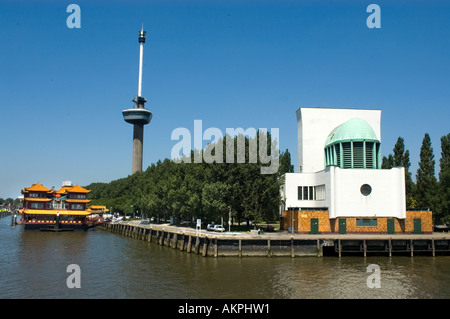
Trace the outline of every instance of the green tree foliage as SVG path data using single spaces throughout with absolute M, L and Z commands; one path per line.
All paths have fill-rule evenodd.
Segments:
M 404 149 L 404 141 L 400 136 L 394 148 L 394 155 L 390 154 L 386 157 L 383 157 L 382 168 L 387 169 L 397 166 L 405 166 L 405 172 L 406 192 L 407 208 L 416 208 L 429 209 L 433 211 L 433 219 L 436 224 L 450 224 L 450 134 L 441 137 L 441 155 L 440 162 L 439 181 L 435 176 L 435 161 L 430 136 L 426 133 L 421 145 L 419 167 L 416 173 L 416 184 L 412 181 L 411 174 L 408 169 L 410 165 L 409 155 L 409 151 Z
M 227 221 L 230 209 L 234 220 L 241 221 L 252 219 L 259 221 L 270 221 L 278 219 L 280 196 L 279 190 L 284 173 L 293 171 L 290 154 L 287 150 L 279 155 L 279 168 L 276 174 L 261 174 L 261 167 L 270 165 L 259 160 L 255 162 L 250 162 L 249 145 L 253 142 L 252 138 L 245 137 L 245 162 L 239 164 L 237 160 L 238 147 L 238 137 L 233 137 L 235 160 L 226 162 L 226 139 L 221 140 L 219 144 L 209 145 L 212 155 L 223 156 L 223 163 L 193 163 L 177 162 L 167 159 L 160 161 L 148 167 L 146 171 L 107 183 L 95 183 L 85 186 L 92 191 L 88 194 L 92 200 L 91 204 L 105 205 L 113 211 L 127 214 L 138 213 L 148 217 L 152 216 L 166 219 L 173 216 L 180 220 L 191 221 L 199 218 L 207 222 L 213 222 Z M 267 132 L 268 142 L 267 154 L 271 154 L 271 147 L 278 147 Z M 194 158 L 193 151 L 190 159 Z
M 436 220 L 440 220 L 440 223 L 445 223 L 450 224 L 450 134 L 441 137 L 441 152 L 440 165 L 438 193 L 435 210 L 436 214 Z
M 387 156 L 383 156 L 382 161 L 381 169 L 390 169 L 394 167 L 394 159 L 392 154 L 390 154 L 386 157 Z
M 428 133 L 426 133 L 423 139 L 422 144 L 420 151 L 420 156 L 419 167 L 416 174 L 416 183 L 417 191 L 416 195 L 417 203 L 418 207 L 423 208 L 433 208 L 433 199 L 436 194 L 437 181 L 435 175 L 435 162 L 434 157 L 433 150 L 430 137 Z

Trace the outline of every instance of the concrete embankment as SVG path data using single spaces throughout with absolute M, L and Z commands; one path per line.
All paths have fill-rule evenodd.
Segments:
M 243 257 L 248 256 L 287 256 L 291 257 L 304 256 L 312 256 L 335 255 L 340 257 L 346 254 L 355 254 L 365 256 L 375 253 L 390 256 L 394 254 L 405 254 L 412 255 L 423 254 L 431 256 L 450 254 L 450 235 L 444 234 L 423 235 L 419 234 L 388 235 L 384 234 L 289 234 L 285 232 L 269 234 L 235 233 L 230 232 L 218 233 L 203 230 L 199 231 L 189 228 L 155 224 L 145 225 L 130 222 L 128 223 L 115 223 L 103 224 L 97 227 L 110 232 L 153 243 L 186 252 L 216 257 L 231 256 Z

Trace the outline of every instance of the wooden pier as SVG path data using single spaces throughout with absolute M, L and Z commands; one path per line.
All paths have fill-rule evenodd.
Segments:
M 272 234 L 220 233 L 205 231 L 197 231 L 193 229 L 166 225 L 139 225 L 131 223 L 110 223 L 97 226 L 98 229 L 168 247 L 189 253 L 200 254 L 205 257 L 209 256 L 218 257 L 233 256 L 237 257 L 252 256 L 264 256 L 268 257 L 283 256 L 295 257 L 306 256 L 315 256 L 319 257 L 326 256 L 359 256 L 382 255 L 390 257 L 394 255 L 424 255 L 429 256 L 450 255 L 450 234 L 398 234 L 394 235 L 380 234 L 299 234 L 277 233 Z

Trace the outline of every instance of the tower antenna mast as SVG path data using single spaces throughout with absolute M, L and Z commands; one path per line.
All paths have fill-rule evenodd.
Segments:
M 145 42 L 146 33 L 143 28 L 143 22 L 142 27 L 139 33 L 139 37 L 138 39 L 140 48 L 139 61 L 138 95 L 132 100 L 135 103 L 134 108 L 130 108 L 122 111 L 124 120 L 134 126 L 133 131 L 132 175 L 136 172 L 142 172 L 143 146 L 143 139 L 144 125 L 150 123 L 152 116 L 152 112 L 151 112 L 145 108 L 146 99 L 142 95 L 143 52 L 143 46 Z

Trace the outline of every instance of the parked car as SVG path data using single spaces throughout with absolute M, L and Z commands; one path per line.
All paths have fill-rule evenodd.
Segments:
M 221 225 L 215 225 L 214 227 L 214 231 L 219 232 L 224 232 L 225 230 L 225 228 Z
M 208 224 L 207 226 L 207 230 L 214 231 L 214 224 Z

